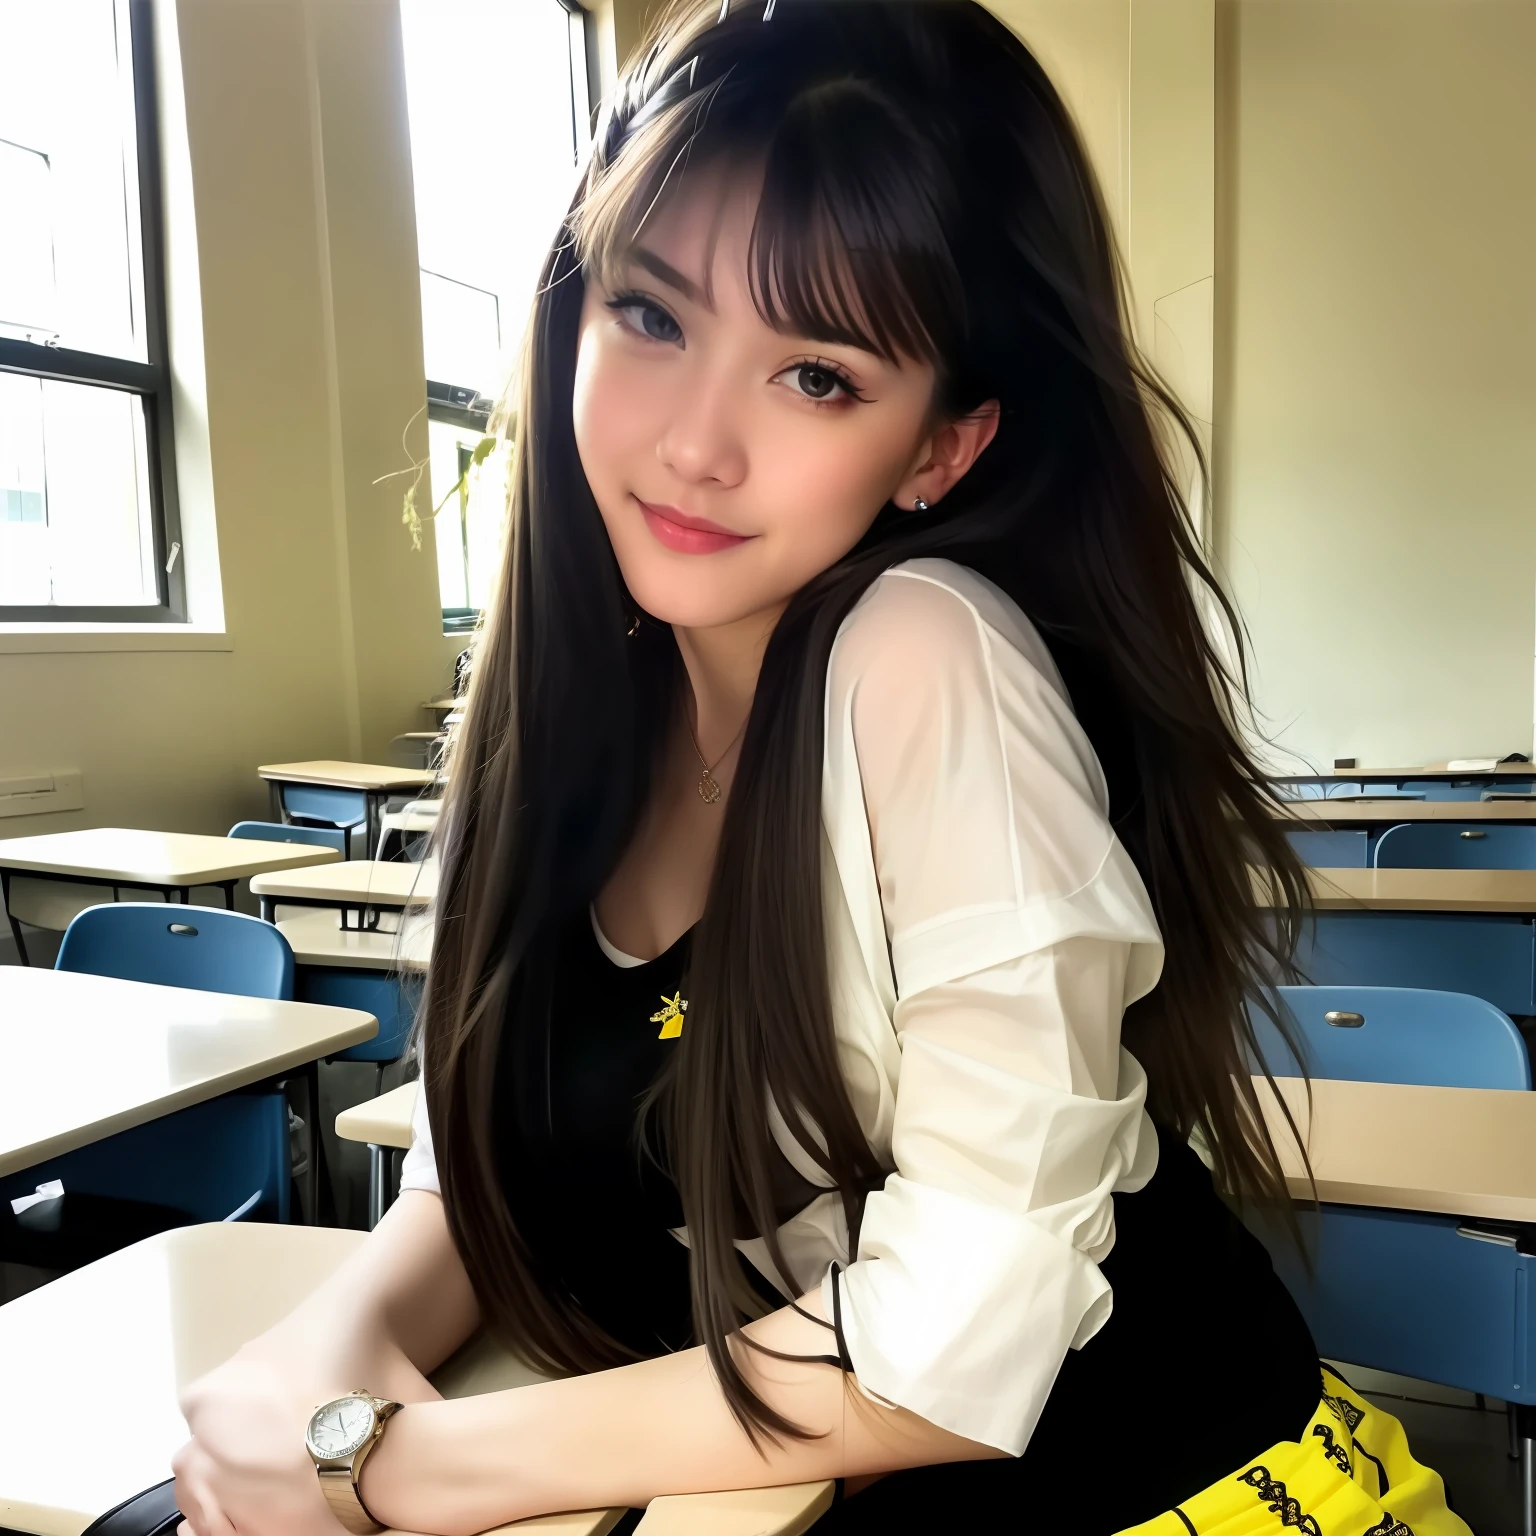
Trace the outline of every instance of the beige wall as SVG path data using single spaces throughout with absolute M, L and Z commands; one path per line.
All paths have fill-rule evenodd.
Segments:
M 1216 468 L 1216 547 L 1253 633 L 1259 703 L 1285 746 L 1319 764 L 1343 755 L 1382 765 L 1531 749 L 1533 617 L 1536 559 L 1536 287 L 1530 271 L 1536 231 L 1531 162 L 1536 136 L 1536 5 L 1516 0 L 1219 0 Z
M 184 521 L 199 624 L 224 632 L 141 636 L 0 633 L 0 774 L 70 767 L 85 772 L 84 811 L 0 821 L 0 837 L 106 824 L 212 831 L 266 809 L 258 762 L 313 757 L 380 757 L 394 734 L 428 724 L 416 704 L 444 685 L 456 643 L 441 636 L 433 548 L 414 553 L 399 520 L 401 482 L 369 483 L 401 465 L 400 430 L 423 402 L 414 228 L 397 11 L 390 0 L 183 0 L 159 18 L 180 36 L 185 125 L 174 68 L 165 80 L 173 306 Z

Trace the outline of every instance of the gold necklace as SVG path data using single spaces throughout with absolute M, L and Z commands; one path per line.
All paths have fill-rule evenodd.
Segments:
M 748 720 L 743 720 L 742 725 L 712 766 L 705 758 L 685 710 L 685 724 L 702 770 L 696 787 L 701 800 L 707 804 L 715 804 L 722 798 L 723 788 L 713 776 L 713 769 L 719 765 L 735 746 L 745 729 Z

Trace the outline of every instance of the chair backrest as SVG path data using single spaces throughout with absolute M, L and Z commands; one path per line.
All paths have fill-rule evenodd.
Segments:
M 1405 988 L 1362 986 L 1281 986 L 1275 991 L 1310 1075 L 1343 1080 L 1479 1088 L 1530 1089 L 1530 1059 L 1523 1039 L 1507 1015 L 1483 999 L 1465 994 Z M 1275 1076 L 1300 1076 L 1299 1064 L 1270 1018 L 1252 1003 L 1249 1014 L 1263 1058 Z
M 1444 822 L 1402 824 L 1388 828 L 1377 840 L 1375 859 L 1376 868 L 1515 869 L 1536 869 L 1536 826 Z
M 367 820 L 367 797 L 362 791 L 308 784 L 284 783 L 281 787 L 281 797 L 284 810 L 288 816 L 297 816 L 332 827 L 349 828 L 361 825 Z
M 1368 835 L 1364 830 L 1326 829 L 1288 830 L 1285 837 L 1304 864 L 1317 868 L 1367 868 Z
M 331 847 L 345 858 L 347 852 L 346 841 L 347 833 L 339 828 L 302 826 L 290 823 L 243 821 L 232 826 L 227 835 L 233 838 Z
M 70 923 L 57 956 L 56 969 L 187 988 L 280 1000 L 292 1000 L 294 988 L 294 955 L 287 940 L 277 927 L 241 913 L 168 903 L 114 903 L 87 908 Z

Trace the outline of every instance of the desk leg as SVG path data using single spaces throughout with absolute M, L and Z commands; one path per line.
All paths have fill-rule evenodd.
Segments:
M 275 921 L 275 903 L 274 898 L 267 896 L 259 897 L 261 919 L 266 922 L 271 923 Z
M 1536 1406 L 1510 1403 L 1507 1407 L 1514 1420 L 1519 1443 L 1521 1468 L 1522 1536 L 1536 1536 Z
M 0 869 L 0 905 L 4 905 L 21 964 L 25 966 L 30 964 L 20 923 L 10 911 L 10 871 Z
M 309 1192 L 309 1225 L 335 1225 L 335 1211 L 328 1173 L 324 1139 L 320 1123 L 319 1062 L 311 1061 L 304 1069 L 310 1135 L 308 1176 Z
M 369 1190 L 368 1223 L 369 1231 L 377 1226 L 386 1209 L 387 1185 L 390 1160 L 386 1149 L 380 1145 L 369 1143 Z
M 235 887 L 237 882 L 231 881 L 221 883 L 224 894 L 224 905 L 226 910 L 234 910 L 235 904 Z
M 365 848 L 367 857 L 372 858 L 377 844 L 379 824 L 383 802 L 381 796 L 374 792 L 367 792 L 365 796 Z
M 283 803 L 281 784 L 276 780 L 268 780 L 269 788 L 269 799 L 271 818 L 275 823 L 286 823 L 286 816 Z

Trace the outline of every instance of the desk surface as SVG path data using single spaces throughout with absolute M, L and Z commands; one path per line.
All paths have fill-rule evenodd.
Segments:
M 361 904 L 379 907 L 425 906 L 436 897 L 436 866 L 423 863 L 352 860 L 327 866 L 258 875 L 251 882 L 252 893 L 262 897 Z
M 1536 914 L 1536 871 L 1516 870 L 1372 869 L 1309 869 L 1308 879 L 1319 910 L 1429 911 L 1526 915 Z
M 0 867 L 11 870 L 178 887 L 215 883 L 277 869 L 294 869 L 339 861 L 337 849 L 303 844 L 119 828 L 96 828 L 0 840 Z
M 223 1222 L 178 1229 L 135 1245 L 0 1307 L 0 1358 L 6 1362 L 5 1387 L 0 1393 L 0 1525 L 48 1536 L 77 1536 L 101 1512 L 169 1475 L 169 1459 L 187 1436 L 177 1404 L 178 1391 L 283 1316 L 360 1247 L 367 1235 L 349 1230 Z M 830 1483 L 745 1493 L 658 1500 L 642 1525 L 646 1535 L 790 1536 L 803 1530 L 830 1500 Z M 433 1380 L 447 1397 L 527 1385 L 533 1373 L 479 1339 L 446 1363 Z M 554 1515 L 499 1529 L 529 1536 L 600 1536 L 618 1520 L 618 1510 Z M 129 1406 L 113 1416 L 112 1433 L 93 1438 L 88 1456 L 58 1426 L 79 1420 L 83 1382 L 105 1403 Z
M 430 919 L 422 918 L 399 933 L 374 930 L 341 929 L 337 909 L 318 909 L 283 919 L 276 924 L 293 948 L 296 964 L 379 971 L 425 970 L 433 941 Z
M 1278 818 L 1338 826 L 1358 824 L 1393 824 L 1411 822 L 1489 822 L 1524 823 L 1536 822 L 1536 800 L 1434 801 L 1387 797 L 1377 798 L 1351 796 L 1322 800 L 1288 801 L 1272 806 L 1272 814 Z
M 150 985 L 77 973 L 5 965 L 0 972 L 0 1171 L 4 1175 L 170 1112 L 263 1079 L 374 1037 L 376 1020 L 367 1012 Z
M 429 710 L 435 711 L 450 712 L 461 707 L 464 701 L 463 697 L 448 695 L 434 698 L 423 702 L 422 707 Z
M 1415 779 L 1431 780 L 1440 779 L 1473 781 L 1486 778 L 1536 778 L 1536 763 L 1497 763 L 1491 767 L 1452 769 L 1445 763 L 1413 767 L 1364 768 L 1334 769 L 1315 776 L 1322 779 L 1365 780 L 1385 781 Z
M 437 774 L 430 770 L 332 760 L 315 760 L 303 762 L 259 766 L 257 770 L 260 777 L 281 782 L 304 783 L 364 791 L 378 791 L 426 787 L 436 782 Z
M 1536 1091 L 1428 1087 L 1312 1079 L 1312 1116 L 1307 1113 L 1306 1084 L 1295 1078 L 1277 1080 L 1284 1098 L 1305 1135 L 1321 1201 L 1444 1213 L 1489 1220 L 1536 1223 Z M 1296 1197 L 1311 1198 L 1296 1151 L 1268 1084 L 1254 1081 Z
M 407 1150 L 413 1143 L 412 1117 L 420 1082 L 412 1081 L 401 1085 L 374 1099 L 347 1109 L 338 1114 L 335 1124 L 336 1135 L 342 1139 Z

